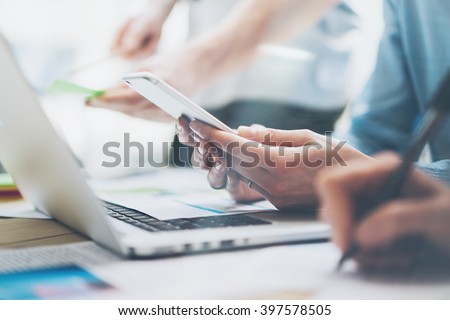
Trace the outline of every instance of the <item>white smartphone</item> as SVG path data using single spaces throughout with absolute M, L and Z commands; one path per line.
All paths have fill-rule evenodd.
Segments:
M 224 131 L 234 133 L 234 131 L 222 122 L 188 98 L 171 86 L 150 72 L 140 72 L 138 73 L 132 73 L 123 76 L 123 80 L 134 90 L 151 102 L 172 116 L 177 120 L 181 115 L 191 120 L 198 120 Z

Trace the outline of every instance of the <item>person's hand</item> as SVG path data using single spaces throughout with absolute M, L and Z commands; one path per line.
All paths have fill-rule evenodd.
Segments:
M 87 106 L 107 109 L 123 113 L 133 117 L 160 122 L 171 122 L 175 119 L 155 105 L 150 102 L 140 95 L 125 85 L 119 85 L 117 86 L 106 90 L 105 94 L 85 102 Z
M 139 15 L 128 20 L 118 31 L 112 45 L 112 52 L 126 59 L 138 59 L 146 57 L 154 53 L 160 39 L 163 25 L 175 3 L 175 0 L 157 0 L 152 2 L 152 6 Z
M 124 84 L 120 84 L 106 90 L 106 93 L 93 99 L 86 101 L 86 105 L 94 107 L 104 108 L 124 113 L 131 116 L 143 118 L 147 120 L 166 122 L 174 121 L 175 119 L 158 107 Z M 186 95 L 192 94 L 196 88 L 196 73 L 191 71 L 189 67 L 194 64 L 188 64 L 187 57 L 175 56 L 154 56 L 145 62 L 139 67 L 138 71 L 150 71 Z
M 214 166 L 210 167 L 210 183 L 214 188 L 227 185 L 224 180 L 227 172 L 231 171 L 251 188 L 261 194 L 278 208 L 301 207 L 312 207 L 317 205 L 318 200 L 313 185 L 317 173 L 324 168 L 330 166 L 345 166 L 347 160 L 356 158 L 371 159 L 343 142 L 334 140 L 307 130 L 296 130 L 290 131 L 270 129 L 261 126 L 251 127 L 240 127 L 238 131 L 239 135 L 226 132 L 213 128 L 198 121 L 192 121 L 189 128 L 202 140 L 224 152 L 228 157 L 220 159 L 213 159 Z M 198 148 L 194 155 L 197 161 L 202 161 L 203 157 L 209 151 Z M 208 169 L 208 161 L 205 165 Z M 220 172 L 212 175 L 216 171 Z
M 216 189 L 220 189 L 225 187 L 235 201 L 239 203 L 249 203 L 265 199 L 260 193 L 252 189 L 248 188 L 247 182 L 242 180 L 238 174 L 232 170 L 228 170 L 226 159 L 224 157 L 224 153 L 213 145 L 201 139 L 193 133 L 189 126 L 189 121 L 182 117 L 180 117 L 176 126 L 177 130 L 177 134 L 180 142 L 195 149 L 192 162 L 194 168 L 199 168 L 208 170 L 208 180 L 211 186 Z
M 354 215 L 358 207 L 382 188 L 385 180 L 390 173 L 399 165 L 400 161 L 397 156 L 390 154 L 384 154 L 377 157 L 378 161 L 359 161 L 350 162 L 348 167 L 336 168 L 325 170 L 319 175 L 316 186 L 321 199 L 323 218 L 333 226 L 333 241 L 345 252 L 354 241 L 362 250 L 355 258 L 363 269 L 399 268 L 403 269 L 413 267 L 422 254 L 430 254 L 426 250 L 434 247 L 436 252 L 441 253 L 440 260 L 445 256 L 450 257 L 450 189 L 416 169 L 414 169 L 401 192 L 401 197 L 378 207 L 359 223 L 355 222 Z M 425 248 L 423 240 L 428 244 Z

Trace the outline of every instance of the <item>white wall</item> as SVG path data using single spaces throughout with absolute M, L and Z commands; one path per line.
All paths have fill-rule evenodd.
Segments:
M 35 89 L 40 94 L 42 102 L 50 117 L 68 142 L 87 167 L 89 173 L 94 176 L 108 177 L 140 172 L 140 168 L 130 168 L 106 169 L 101 166 L 101 162 L 106 159 L 101 148 L 106 141 L 123 141 L 123 134 L 129 131 L 132 139 L 146 144 L 149 141 L 159 142 L 172 141 L 174 131 L 173 124 L 160 124 L 132 118 L 121 114 L 104 110 L 95 110 L 86 108 L 82 98 L 74 96 L 58 96 L 48 95 L 46 91 L 53 80 L 61 78 L 71 69 L 109 55 L 110 44 L 117 29 L 126 18 L 137 13 L 146 4 L 145 0 L 0 0 L 0 30 L 11 43 L 22 68 Z M 77 82 L 83 85 L 101 89 L 119 82 L 122 74 L 132 70 L 132 65 L 119 60 L 111 60 L 75 76 Z M 179 47 L 186 35 L 186 28 L 183 28 L 183 17 L 188 15 L 182 4 L 170 19 L 168 26 L 171 36 L 166 38 L 162 45 L 164 50 L 174 50 Z M 166 156 L 156 150 L 155 160 L 162 161 Z M 144 171 L 151 169 L 147 167 Z

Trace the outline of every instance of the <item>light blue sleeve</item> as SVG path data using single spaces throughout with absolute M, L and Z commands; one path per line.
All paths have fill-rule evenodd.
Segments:
M 379 50 L 376 68 L 360 99 L 352 107 L 352 122 L 350 130 L 345 138 L 353 146 L 365 153 L 371 155 L 382 151 L 389 150 L 402 153 L 410 140 L 413 130 L 416 125 L 420 115 L 419 107 L 411 79 L 411 73 L 408 67 L 408 61 L 403 46 L 401 33 L 405 34 L 408 30 L 400 30 L 396 10 L 397 0 L 385 0 L 385 32 Z M 450 160 L 442 159 L 429 164 L 416 164 L 416 166 L 427 174 L 443 181 L 450 185 Z
M 450 160 L 440 160 L 442 161 L 438 161 L 428 164 L 417 164 L 417 167 L 428 175 L 440 180 L 444 182 L 450 186 Z
M 346 138 L 350 144 L 369 155 L 385 150 L 390 150 L 398 152 L 402 152 L 411 134 L 418 115 L 418 107 L 405 59 L 400 32 L 395 11 L 395 5 L 390 1 L 385 1 L 385 31 L 380 46 L 375 70 L 360 98 L 352 106 L 352 121 L 351 128 Z

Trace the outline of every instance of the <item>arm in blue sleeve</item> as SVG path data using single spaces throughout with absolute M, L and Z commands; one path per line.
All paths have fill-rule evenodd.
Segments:
M 418 107 L 405 59 L 400 32 L 395 11 L 395 4 L 390 1 L 385 1 L 385 32 L 380 46 L 375 70 L 361 97 L 352 107 L 352 123 L 350 131 L 346 137 L 350 144 L 369 155 L 385 150 L 390 150 L 401 153 L 412 132 L 418 116 Z
M 442 161 L 437 161 L 430 164 L 422 164 L 420 163 L 416 165 L 417 167 L 428 175 L 440 180 L 444 182 L 450 186 L 450 160 L 440 160 Z

